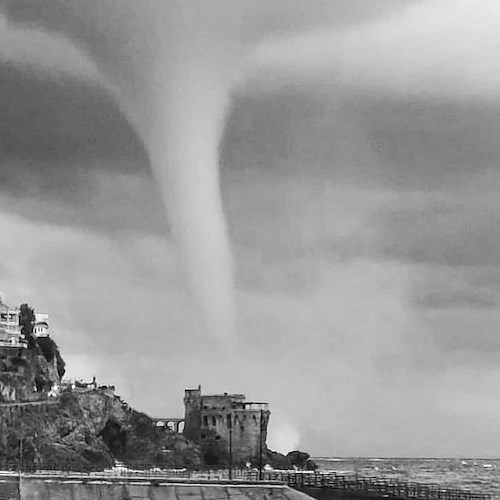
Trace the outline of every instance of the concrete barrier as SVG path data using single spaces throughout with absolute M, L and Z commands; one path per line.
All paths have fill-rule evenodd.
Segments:
M 311 500 L 310 496 L 283 485 L 249 484 L 220 484 L 168 482 L 154 481 L 138 481 L 128 480 L 118 481 L 63 479 L 49 479 L 22 477 L 20 483 L 20 500 L 199 500 L 255 500 L 259 499 L 270 500 Z

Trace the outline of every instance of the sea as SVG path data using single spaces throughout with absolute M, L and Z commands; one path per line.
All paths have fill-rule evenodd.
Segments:
M 472 491 L 491 494 L 495 499 L 500 499 L 500 459 L 450 458 L 451 459 L 433 458 L 328 458 L 317 457 L 313 458 L 320 470 L 331 471 L 348 475 L 357 473 L 361 476 L 393 478 L 400 480 L 413 482 L 437 484 L 442 487 L 466 489 Z

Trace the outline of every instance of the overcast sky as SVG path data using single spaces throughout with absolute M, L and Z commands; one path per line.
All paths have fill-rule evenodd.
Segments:
M 480 8 L 472 1 L 320 1 L 309 9 L 298 1 L 272 4 L 282 15 L 277 22 L 273 13 L 251 28 L 249 37 L 258 42 L 261 30 L 280 31 L 280 39 L 259 45 L 253 76 L 233 94 L 221 146 L 221 190 L 236 267 L 237 348 L 229 352 L 206 328 L 186 285 L 157 184 L 153 179 L 145 146 L 107 92 L 87 81 L 63 78 L 13 61 L 19 56 L 0 51 L 0 285 L 9 303 L 29 302 L 37 311 L 50 313 L 53 333 L 67 362 L 68 375 L 115 384 L 119 393 L 136 408 L 154 415 L 182 416 L 183 390 L 201 384 L 205 392 L 236 391 L 271 404 L 271 444 L 283 450 L 293 445 L 320 456 L 500 456 L 500 334 L 500 169 L 500 65 L 500 9 L 493 0 L 481 2 Z M 30 1 L 2 2 L 9 19 L 47 23 Z M 85 61 L 72 72 L 92 73 Z M 289 36 L 306 29 L 298 40 Z M 10 28 L 0 22 L 5 37 Z

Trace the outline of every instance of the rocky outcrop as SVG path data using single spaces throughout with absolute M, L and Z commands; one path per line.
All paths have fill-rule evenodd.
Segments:
M 54 386 L 58 386 L 65 371 L 65 364 L 54 341 L 48 337 L 33 339 L 28 348 L 18 347 L 0 347 L 0 402 L 36 401 L 44 397 Z
M 57 344 L 49 337 L 40 337 L 36 339 L 36 344 L 39 356 L 41 354 L 50 366 L 49 374 L 50 380 L 61 379 L 65 373 L 65 363 L 61 355 Z
M 292 466 L 299 469 L 314 470 L 318 468 L 317 464 L 311 459 L 309 453 L 304 452 L 297 450 L 295 450 L 288 453 L 286 457 L 289 461 Z
M 275 469 L 288 470 L 292 469 L 309 470 L 316 470 L 318 466 L 310 457 L 308 453 L 297 450 L 289 452 L 286 456 L 280 453 L 267 449 L 265 457 L 265 462 Z
M 100 435 L 112 453 L 114 457 L 132 467 L 140 467 L 145 464 L 149 464 L 164 468 L 182 468 L 199 469 L 202 465 L 200 448 L 187 440 L 184 436 L 165 427 L 156 427 L 150 417 L 142 413 L 131 410 L 126 415 L 112 414 L 108 419 Z

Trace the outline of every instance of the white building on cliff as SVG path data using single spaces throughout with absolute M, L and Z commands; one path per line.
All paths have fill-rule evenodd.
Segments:
M 0 347 L 26 347 L 27 344 L 21 332 L 21 328 L 19 324 L 20 308 L 14 308 L 6 304 L 3 296 L 0 292 Z M 33 330 L 33 334 L 37 337 L 45 337 L 49 336 L 49 315 L 44 313 L 35 313 L 35 322 Z
M 7 346 L 20 347 L 22 343 L 22 337 L 19 324 L 19 309 L 15 308 L 12 308 L 5 303 L 2 296 L 0 294 L 0 345 Z
M 49 337 L 49 315 L 45 313 L 35 313 L 35 322 L 33 332 L 36 337 Z

